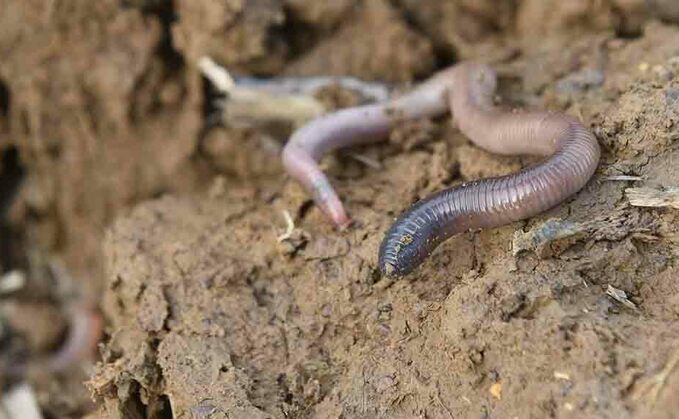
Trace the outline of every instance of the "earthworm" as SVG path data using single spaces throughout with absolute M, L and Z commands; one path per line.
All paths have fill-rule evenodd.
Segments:
M 498 154 L 532 154 L 552 157 L 542 163 L 515 174 L 471 182 L 441 191 L 421 201 L 400 216 L 383 240 L 379 254 L 379 267 L 384 274 L 394 276 L 405 275 L 421 264 L 439 244 L 451 236 L 464 231 L 497 226 L 529 217 L 551 208 L 582 188 L 593 174 L 598 163 L 600 152 L 596 138 L 574 117 L 548 112 L 530 112 L 518 113 L 504 112 L 494 107 L 493 98 L 496 86 L 496 75 L 489 66 L 473 63 L 462 63 L 440 72 L 409 93 L 387 102 L 346 109 L 317 118 L 295 132 L 282 152 L 286 171 L 311 193 L 316 203 L 337 226 L 345 227 L 350 221 L 338 196 L 317 163 L 325 153 L 348 146 L 382 140 L 397 121 L 437 116 L 450 109 L 457 125 L 477 146 Z
M 45 361 L 47 370 L 51 372 L 60 372 L 77 363 L 94 355 L 96 351 L 96 347 L 100 339 L 103 332 L 103 320 L 97 311 L 88 305 L 82 304 L 78 306 L 71 308 L 69 329 L 65 340 L 61 347 L 55 352 L 49 355 Z
M 44 357 L 38 358 L 35 362 L 35 368 L 43 369 L 50 373 L 60 373 L 75 365 L 93 357 L 96 351 L 96 347 L 103 334 L 103 321 L 100 314 L 90 306 L 82 303 L 69 308 L 69 324 L 67 334 L 64 341 L 59 348 Z M 6 371 L 8 376 L 13 378 L 25 376 L 29 368 L 29 361 L 22 361 L 7 366 Z
M 283 163 L 288 173 L 308 190 L 316 203 L 327 216 L 339 227 L 346 227 L 350 221 L 338 196 L 327 177 L 320 168 L 318 162 L 328 152 L 351 145 L 374 142 L 384 139 L 396 122 L 434 116 L 445 113 L 448 109 L 446 94 L 451 74 L 451 68 L 434 76 L 409 93 L 395 99 L 385 102 L 343 109 L 336 112 L 318 117 L 295 131 L 284 148 L 282 156 Z
M 472 181 L 440 191 L 418 202 L 399 217 L 386 234 L 379 251 L 379 268 L 386 276 L 403 276 L 418 267 L 439 244 L 451 236 L 461 232 L 498 226 L 530 217 L 553 207 L 581 189 L 593 174 L 599 161 L 600 149 L 595 137 L 575 118 L 561 114 L 545 112 L 527 112 L 521 113 L 503 112 L 492 104 L 497 81 L 495 74 L 488 66 L 472 63 L 464 63 L 453 67 L 448 95 L 453 117 L 459 129 L 479 147 L 498 154 L 528 154 L 551 156 L 539 164 L 510 175 Z

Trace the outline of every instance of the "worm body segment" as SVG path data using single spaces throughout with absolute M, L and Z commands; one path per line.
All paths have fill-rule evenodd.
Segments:
M 387 102 L 344 109 L 318 118 L 295 131 L 283 150 L 283 163 L 288 173 L 299 182 L 312 195 L 315 202 L 338 227 L 345 227 L 350 220 L 338 196 L 327 177 L 317 164 L 325 154 L 337 149 L 352 145 L 370 143 L 384 139 L 396 122 L 444 114 L 448 110 L 447 93 L 451 70 L 444 70 L 409 93 Z
M 540 164 L 510 175 L 473 181 L 438 192 L 418 202 L 398 218 L 385 236 L 379 251 L 379 267 L 383 274 L 390 276 L 403 276 L 418 267 L 440 244 L 452 235 L 466 231 L 498 226 L 530 217 L 553 207 L 582 188 L 593 174 L 599 161 L 600 150 L 594 135 L 574 118 L 560 114 L 544 112 L 513 113 L 500 111 L 493 104 L 492 98 L 496 84 L 496 74 L 486 65 L 466 63 L 454 67 L 451 75 L 452 81 L 448 97 L 454 120 L 461 131 L 480 147 L 498 154 L 529 154 L 551 156 Z

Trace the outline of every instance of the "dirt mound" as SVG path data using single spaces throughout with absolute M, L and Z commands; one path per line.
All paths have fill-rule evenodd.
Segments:
M 239 184 L 217 179 L 213 193 L 183 198 L 167 197 L 141 205 L 114 225 L 106 241 L 108 284 L 106 306 L 113 328 L 104 361 L 91 385 L 107 402 L 107 413 L 156 405 L 176 415 L 247 417 L 351 417 L 544 416 L 621 417 L 661 414 L 677 408 L 672 395 L 679 385 L 676 374 L 660 379 L 677 358 L 679 304 L 673 261 L 677 254 L 675 213 L 630 207 L 623 194 L 630 182 L 615 180 L 614 175 L 640 176 L 642 184 L 677 185 L 679 173 L 671 163 L 677 158 L 674 93 L 679 83 L 678 49 L 661 46 L 679 42 L 679 29 L 652 23 L 639 40 L 624 41 L 592 35 L 598 40 L 580 56 L 580 66 L 553 69 L 564 76 L 550 81 L 544 96 L 590 123 L 605 149 L 604 161 L 593 181 L 575 198 L 544 215 L 498 229 L 461 235 L 444 244 L 424 267 L 406 280 L 388 283 L 376 273 L 377 246 L 394 215 L 425 194 L 462 180 L 514 171 L 522 160 L 492 157 L 465 144 L 462 137 L 444 121 L 426 140 L 406 149 L 398 139 L 419 134 L 407 126 L 388 144 L 371 148 L 385 167 L 377 171 L 340 158 L 329 169 L 358 224 L 345 233 L 335 231 L 295 184 L 286 181 Z M 589 226 L 567 240 L 547 243 L 548 252 L 527 251 L 512 255 L 514 236 L 541 229 L 551 219 Z M 286 238 L 283 210 L 294 214 L 295 230 Z M 523 69 L 535 63 L 519 58 L 511 64 Z M 659 45 L 651 40 L 659 38 L 669 43 Z M 521 87 L 512 98 L 520 101 Z

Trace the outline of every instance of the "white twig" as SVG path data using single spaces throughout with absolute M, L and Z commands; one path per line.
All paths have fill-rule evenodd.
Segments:
M 612 175 L 610 176 L 604 177 L 603 180 L 610 181 L 639 181 L 643 180 L 643 178 L 639 176 L 627 175 Z
M 277 238 L 278 242 L 283 242 L 291 237 L 293 232 L 294 232 L 295 226 L 294 221 L 290 214 L 288 210 L 283 210 L 282 213 L 286 223 L 286 231 Z
M 380 162 L 372 158 L 365 155 L 353 152 L 347 152 L 348 156 L 365 165 L 371 168 L 377 170 L 381 170 L 382 166 Z
M 222 93 L 227 93 L 231 91 L 235 85 L 235 83 L 229 72 L 224 68 L 220 66 L 209 57 L 203 56 L 198 61 L 197 65 L 202 74 Z

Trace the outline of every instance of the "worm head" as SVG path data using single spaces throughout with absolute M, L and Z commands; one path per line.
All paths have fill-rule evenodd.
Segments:
M 427 244 L 426 234 L 422 235 L 422 231 L 412 234 L 399 228 L 393 228 L 385 237 L 381 245 L 379 255 L 379 267 L 382 274 L 391 277 L 401 277 L 411 272 L 421 264 L 428 257 L 430 252 Z

